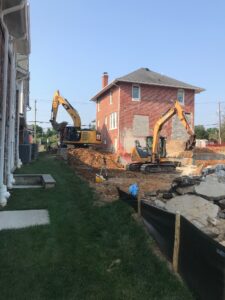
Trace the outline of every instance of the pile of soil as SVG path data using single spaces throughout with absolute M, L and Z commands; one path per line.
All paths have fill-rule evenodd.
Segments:
M 120 169 L 123 167 L 118 163 L 116 163 L 116 157 L 114 154 L 103 152 L 97 151 L 93 149 L 83 148 L 79 148 L 75 149 L 68 149 L 68 157 L 70 160 L 74 160 L 77 164 L 84 164 L 93 168 L 95 168 L 99 169 L 103 166 L 104 162 L 104 158 L 105 159 L 107 168 L 110 169 Z
M 147 192 L 159 189 L 168 189 L 171 184 L 173 179 L 178 175 L 176 172 L 171 174 L 144 174 L 140 172 L 133 172 L 124 170 L 120 164 L 115 162 L 115 155 L 90 149 L 68 149 L 68 154 L 67 159 L 68 163 L 76 172 L 80 176 L 84 179 L 87 180 L 91 187 L 95 189 L 101 200 L 108 202 L 114 201 L 118 199 L 118 194 L 117 187 L 126 192 L 128 192 L 128 189 L 131 184 L 136 183 L 139 185 L 140 191 L 140 196 L 143 196 L 145 192 Z M 95 177 L 96 173 L 100 173 L 101 168 L 103 164 L 103 158 L 105 157 L 108 176 L 108 180 L 107 180 L 102 183 L 95 183 Z

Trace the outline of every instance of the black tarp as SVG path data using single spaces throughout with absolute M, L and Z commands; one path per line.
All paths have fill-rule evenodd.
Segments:
M 178 271 L 186 283 L 199 300 L 225 300 L 225 247 L 196 227 L 190 222 L 181 216 L 180 231 L 180 245 L 179 252 Z M 165 253 L 169 260 L 172 261 L 173 255 L 175 228 L 175 214 L 166 211 L 151 205 L 142 199 L 141 204 L 141 215 L 147 228 L 158 244 L 161 251 Z M 120 198 L 133 207 L 137 208 L 137 201 L 127 193 L 120 193 Z
M 178 270 L 187 284 L 195 293 L 199 299 L 206 300 L 225 300 L 225 248 L 220 244 L 197 228 L 191 223 L 183 217 L 181 217 L 180 232 L 180 242 L 179 259 Z
M 145 224 L 152 235 L 159 245 L 160 248 L 165 254 L 171 262 L 173 255 L 174 237 L 175 219 L 175 215 L 153 206 L 143 201 L 141 201 L 141 216 L 143 217 L 144 221 Z
M 129 205 L 134 208 L 135 211 L 137 211 L 138 201 L 137 203 L 137 198 L 125 192 L 118 188 L 117 188 L 120 199 L 121 200 Z

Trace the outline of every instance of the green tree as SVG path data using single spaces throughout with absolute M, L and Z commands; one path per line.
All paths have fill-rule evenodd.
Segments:
M 209 134 L 203 125 L 197 125 L 196 127 L 195 125 L 195 130 L 196 138 L 199 139 L 207 139 L 209 138 Z
M 208 138 L 210 140 L 218 140 L 219 136 L 218 128 L 208 128 L 207 131 L 209 135 Z
M 221 126 L 221 141 L 224 142 L 225 142 L 225 118 L 223 118 Z
M 49 128 L 48 128 L 45 135 L 47 136 L 45 137 L 50 137 L 56 135 L 57 135 L 57 131 L 53 129 Z
M 37 138 L 38 138 L 42 137 L 44 132 L 42 127 L 38 125 L 36 125 L 36 132 Z M 33 130 L 35 130 L 35 125 L 33 125 Z

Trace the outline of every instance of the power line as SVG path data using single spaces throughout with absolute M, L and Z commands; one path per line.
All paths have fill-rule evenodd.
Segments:
M 37 105 L 37 101 L 35 98 L 35 106 L 34 119 L 35 119 L 34 124 L 35 124 L 34 131 L 34 142 L 37 143 L 36 128 L 36 120 L 37 110 L 36 103 Z
M 49 99 L 38 98 L 30 98 L 30 100 L 35 101 L 37 99 L 37 100 L 43 102 L 41 101 L 45 102 L 50 103 L 53 101 Z M 92 102 L 88 102 L 76 101 L 75 99 L 74 103 L 79 104 L 85 105 L 89 105 L 92 104 L 93 106 L 93 103 Z
M 41 121 L 37 121 L 36 119 L 36 123 L 49 123 L 51 122 Z M 26 122 L 35 123 L 35 121 L 34 121 L 28 121 Z
M 217 102 L 213 101 L 215 102 L 198 102 L 200 103 L 195 102 L 196 105 L 211 104 L 217 104 Z M 225 101 L 221 101 L 220 103 L 223 104 L 221 103 L 225 103 Z

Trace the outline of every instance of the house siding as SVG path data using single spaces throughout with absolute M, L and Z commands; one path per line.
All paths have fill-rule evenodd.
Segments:
M 23 14 L 17 14 L 14 20 L 15 21 L 14 26 L 7 27 L 7 23 L 5 24 L 4 29 L 0 19 L 0 116 L 1 114 L 0 123 L 0 202 L 0 206 L 4 206 L 7 204 L 7 200 L 10 195 L 7 189 L 12 188 L 13 181 L 13 171 L 22 164 L 19 157 L 19 151 L 18 138 L 19 134 L 18 129 L 20 125 L 19 112 L 18 95 L 20 92 L 20 86 L 22 81 L 29 80 L 29 69 L 26 74 L 20 72 L 17 67 L 22 60 L 17 60 L 17 51 L 28 60 L 30 44 L 29 29 L 29 22 L 27 23 L 26 30 L 27 37 L 21 43 L 20 39 L 24 37 L 24 25 L 29 16 L 29 6 L 26 9 L 26 16 Z M 14 7 L 14 3 L 7 1 L 10 7 Z M 19 35 L 16 39 L 14 36 L 15 30 Z M 24 105 L 24 112 L 26 111 L 26 107 Z M 0 8 L 0 12 L 2 12 L 2 8 Z M 27 1 L 24 2 L 27 6 Z M 21 97 L 24 97 L 21 92 Z M 23 78 L 25 74 L 27 77 Z

